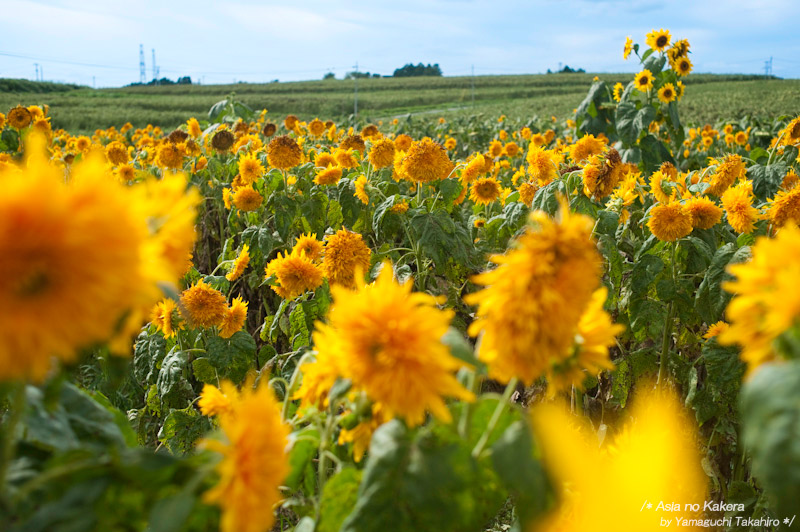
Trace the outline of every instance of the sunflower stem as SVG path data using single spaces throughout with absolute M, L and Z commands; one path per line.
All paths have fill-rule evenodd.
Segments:
M 11 383 L 8 390 L 9 407 L 5 425 L 0 433 L 0 437 L 2 456 L 0 456 L 0 506 L 10 510 L 10 495 L 6 489 L 7 483 L 6 479 L 10 463 L 13 459 L 16 447 L 16 428 L 20 421 L 25 407 L 25 395 L 26 385 L 22 382 Z
M 468 437 L 471 419 L 476 401 L 464 403 L 459 421 L 458 431 L 460 436 L 465 439 Z M 467 381 L 469 390 L 476 396 L 478 395 L 478 388 L 480 381 L 475 371 L 473 371 L 468 373 Z
M 480 456 L 487 444 L 502 415 L 505 411 L 509 403 L 509 400 L 518 382 L 518 378 L 514 377 L 508 383 L 503 395 L 498 404 L 485 430 L 472 452 L 472 457 L 477 458 Z
M 674 317 L 674 301 L 670 301 L 668 308 L 667 318 L 665 323 L 662 341 L 662 348 L 659 365 L 659 371 L 657 381 L 657 386 L 661 387 L 666 375 L 666 362 L 668 357 L 670 341 L 672 333 Z M 677 277 L 676 272 L 676 256 L 678 241 L 672 243 L 671 258 L 671 270 L 673 286 L 676 282 Z
M 287 388 L 283 403 L 281 419 L 285 422 L 287 419 L 289 407 L 291 403 L 291 398 L 295 390 L 296 389 L 302 373 L 301 369 L 306 360 L 311 357 L 311 353 L 305 353 L 301 358 L 298 363 Z

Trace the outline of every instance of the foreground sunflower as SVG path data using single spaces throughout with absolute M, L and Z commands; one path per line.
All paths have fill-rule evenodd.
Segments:
M 411 292 L 413 283 L 409 281 L 401 285 L 395 282 L 391 265 L 386 263 L 376 281 L 368 285 L 362 284 L 354 291 L 337 286 L 332 287 L 333 302 L 326 323 L 318 322 L 313 337 L 314 343 L 321 357 L 334 357 L 344 372 L 343 377 L 351 380 L 355 387 L 363 390 L 374 401 L 381 403 L 388 414 L 403 418 L 410 427 L 424 423 L 427 411 L 447 423 L 452 419 L 443 398 L 450 397 L 465 400 L 474 400 L 474 396 L 460 385 L 454 374 L 464 364 L 451 355 L 449 349 L 440 340 L 446 332 L 454 313 L 449 310 L 439 310 L 436 305 L 441 302 L 427 294 Z
M 218 504 L 222 510 L 220 528 L 222 532 L 265 532 L 271 528 L 274 521 L 273 508 L 281 499 L 279 488 L 290 471 L 286 450 L 290 428 L 281 421 L 281 408 L 265 378 L 255 390 L 247 383 L 239 394 L 230 383 L 223 383 L 222 392 L 207 384 L 200 403 L 208 413 L 219 412 L 218 417 L 224 440 L 203 440 L 202 446 L 223 456 L 217 467 L 220 478 L 216 486 L 204 494 L 204 502 Z
M 477 319 L 469 326 L 469 335 L 474 336 L 481 334 L 479 358 L 487 364 L 492 378 L 505 382 L 517 377 L 526 384 L 530 384 L 548 371 L 552 364 L 569 356 L 578 322 L 599 283 L 602 260 L 591 237 L 593 221 L 586 216 L 570 213 L 566 203 L 562 203 L 558 217 L 554 220 L 540 210 L 530 216 L 533 224 L 504 255 L 493 255 L 490 260 L 499 267 L 474 277 L 472 281 L 487 288 L 464 297 L 466 303 L 479 306 L 476 312 Z
M 718 341 L 724 345 L 737 344 L 742 347 L 741 356 L 751 370 L 763 363 L 776 359 L 775 340 L 795 324 L 800 316 L 800 293 L 796 286 L 800 271 L 800 229 L 790 225 L 782 229 L 774 239 L 759 237 L 752 249 L 752 259 L 745 263 L 729 266 L 729 272 L 737 278 L 724 284 L 723 288 L 734 295 L 725 312 L 730 327 L 719 335 Z

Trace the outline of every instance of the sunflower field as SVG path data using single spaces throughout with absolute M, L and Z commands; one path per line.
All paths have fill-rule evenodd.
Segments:
M 505 117 L 363 124 L 272 116 L 228 97 L 172 132 L 122 125 L 79 136 L 51 128 L 47 105 L 15 106 L 0 118 L 0 529 L 18 532 L 142 531 L 302 532 L 659 530 L 669 525 L 694 530 L 769 530 L 791 528 L 800 509 L 800 183 L 800 115 L 764 121 L 683 125 L 679 102 L 691 85 L 690 43 L 654 29 L 641 47 L 629 38 L 622 53 L 642 65 L 626 86 L 595 80 L 571 117 L 517 121 Z

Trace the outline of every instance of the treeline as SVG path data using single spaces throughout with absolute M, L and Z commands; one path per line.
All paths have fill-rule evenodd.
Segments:
M 40 93 L 63 92 L 85 87 L 74 84 L 59 83 L 39 81 L 34 81 L 23 79 L 0 78 L 0 93 Z
M 130 84 L 127 86 L 144 86 L 167 85 L 191 85 L 192 81 L 190 76 L 185 76 L 177 79 L 177 81 L 173 81 L 165 77 L 160 79 L 154 79 L 146 83 L 136 82 Z
M 395 70 L 392 77 L 405 77 L 428 76 L 435 76 L 442 77 L 442 72 L 438 64 L 432 64 L 424 65 L 420 63 L 416 65 L 409 63 L 402 67 Z

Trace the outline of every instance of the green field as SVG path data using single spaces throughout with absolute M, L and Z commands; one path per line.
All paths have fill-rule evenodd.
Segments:
M 17 104 L 50 104 L 53 127 L 76 132 L 92 131 L 99 127 L 118 126 L 128 121 L 138 127 L 151 123 L 166 128 L 175 127 L 191 116 L 204 117 L 211 105 L 233 92 L 239 100 L 257 109 L 268 108 L 275 121 L 292 112 L 302 118 L 343 119 L 353 113 L 354 81 L 332 80 L 259 84 L 146 86 L 106 89 L 74 88 L 29 82 L 13 83 L 0 79 L 0 109 L 6 110 Z M 504 114 L 513 119 L 526 119 L 536 116 L 565 118 L 582 101 L 595 74 L 549 74 L 533 75 L 426 78 L 358 79 L 358 106 L 360 120 L 375 121 L 412 113 L 433 117 L 480 113 L 489 116 Z M 754 76 L 697 74 L 687 77 L 687 93 L 681 104 L 681 113 L 686 123 L 692 124 L 739 119 L 746 115 L 761 118 L 800 114 L 800 80 L 768 80 Z M 602 79 L 612 85 L 618 81 L 626 83 L 632 79 L 631 74 L 598 74 Z

